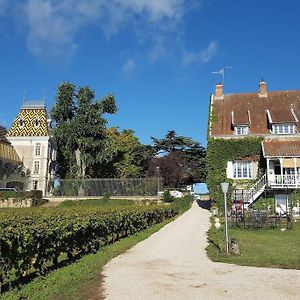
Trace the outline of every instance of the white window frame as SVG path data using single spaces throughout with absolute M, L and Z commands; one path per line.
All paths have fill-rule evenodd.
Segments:
M 41 143 L 36 143 L 35 145 L 35 149 L 34 150 L 35 156 L 41 156 Z
M 23 118 L 21 118 L 18 123 L 20 124 L 18 124 L 19 128 L 23 128 L 25 124 L 25 122 Z
M 39 175 L 40 173 L 40 161 L 34 161 L 33 168 L 33 174 L 35 175 Z
M 278 134 L 282 135 L 287 134 L 295 134 L 296 132 L 296 128 L 294 124 L 273 124 L 272 127 L 272 133 L 274 134 Z
M 233 163 L 232 161 L 232 165 L 233 173 L 232 171 L 233 177 L 233 179 L 253 179 L 253 164 L 252 162 L 242 161 L 234 161 Z
M 34 128 L 38 128 L 40 126 L 40 122 L 39 118 L 36 118 L 34 122 Z
M 235 125 L 234 130 L 235 135 L 248 135 L 249 133 L 249 127 L 247 126 L 236 126 Z

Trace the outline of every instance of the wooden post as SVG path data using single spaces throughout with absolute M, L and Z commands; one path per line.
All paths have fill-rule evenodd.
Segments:
M 298 187 L 297 172 L 297 158 L 295 157 L 293 158 L 294 166 L 294 170 L 295 176 L 294 174 L 295 178 L 295 183 L 296 189 Z
M 280 161 L 280 165 L 281 177 L 281 185 L 283 186 L 284 181 L 283 178 L 283 158 L 280 158 L 279 161 Z

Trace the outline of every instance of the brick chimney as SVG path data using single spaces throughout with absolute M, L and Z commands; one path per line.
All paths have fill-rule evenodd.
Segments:
M 224 98 L 223 89 L 223 84 L 221 83 L 220 83 L 216 84 L 216 86 L 215 99 L 222 99 Z
M 259 97 L 267 97 L 266 83 L 262 78 L 259 84 Z

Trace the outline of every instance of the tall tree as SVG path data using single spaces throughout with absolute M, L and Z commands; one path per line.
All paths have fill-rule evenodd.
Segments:
M 96 172 L 97 165 L 102 163 L 104 164 L 111 159 L 111 153 L 106 149 L 107 145 L 106 136 L 106 119 L 102 116 L 106 113 L 112 114 L 116 113 L 117 109 L 114 96 L 110 94 L 104 97 L 100 100 L 95 100 L 95 93 L 88 87 L 81 87 L 77 91 L 72 83 L 64 82 L 58 86 L 56 98 L 56 103 L 53 108 L 51 114 L 52 119 L 56 122 L 56 127 L 52 130 L 58 146 L 58 175 L 63 178 L 69 177 L 84 178 L 88 176 L 93 177 Z
M 153 176 L 157 176 L 157 171 L 159 166 L 160 174 L 164 179 L 166 186 L 177 188 L 185 185 L 204 181 L 206 176 L 205 163 L 205 156 L 206 152 L 204 147 L 200 145 L 200 143 L 195 141 L 189 137 L 179 136 L 173 131 L 168 131 L 164 139 L 159 139 L 152 137 L 153 143 L 153 147 L 156 152 L 156 157 L 151 160 L 148 171 L 148 175 Z
M 114 149 L 114 159 L 110 162 L 112 163 L 110 168 L 112 177 L 123 178 L 140 177 L 142 168 L 136 163 L 135 158 L 135 152 L 141 145 L 137 138 L 134 134 L 134 130 L 126 129 L 119 132 L 117 127 L 113 127 L 106 130 L 107 134 L 108 143 L 110 143 L 111 148 Z
M 148 168 L 148 163 L 154 155 L 154 151 L 151 147 L 141 144 L 136 136 L 134 135 L 134 131 L 130 129 L 126 129 L 119 131 L 117 127 L 113 127 L 106 130 L 107 134 L 107 139 L 109 146 L 114 150 L 114 155 L 111 161 L 104 167 L 108 176 L 108 177 L 127 178 L 140 177 L 144 177 Z
M 185 169 L 185 162 L 182 154 L 178 151 L 175 151 L 167 155 L 161 157 L 157 157 L 151 160 L 149 164 L 148 175 L 151 176 L 155 176 L 162 177 L 164 181 L 164 186 L 174 188 L 180 187 L 186 184 Z

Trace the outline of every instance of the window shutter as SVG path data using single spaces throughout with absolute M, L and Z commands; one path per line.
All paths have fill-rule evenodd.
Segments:
M 226 169 L 227 178 L 231 178 L 232 180 L 233 176 L 233 166 L 232 161 L 228 161 L 227 164 L 227 171 Z

